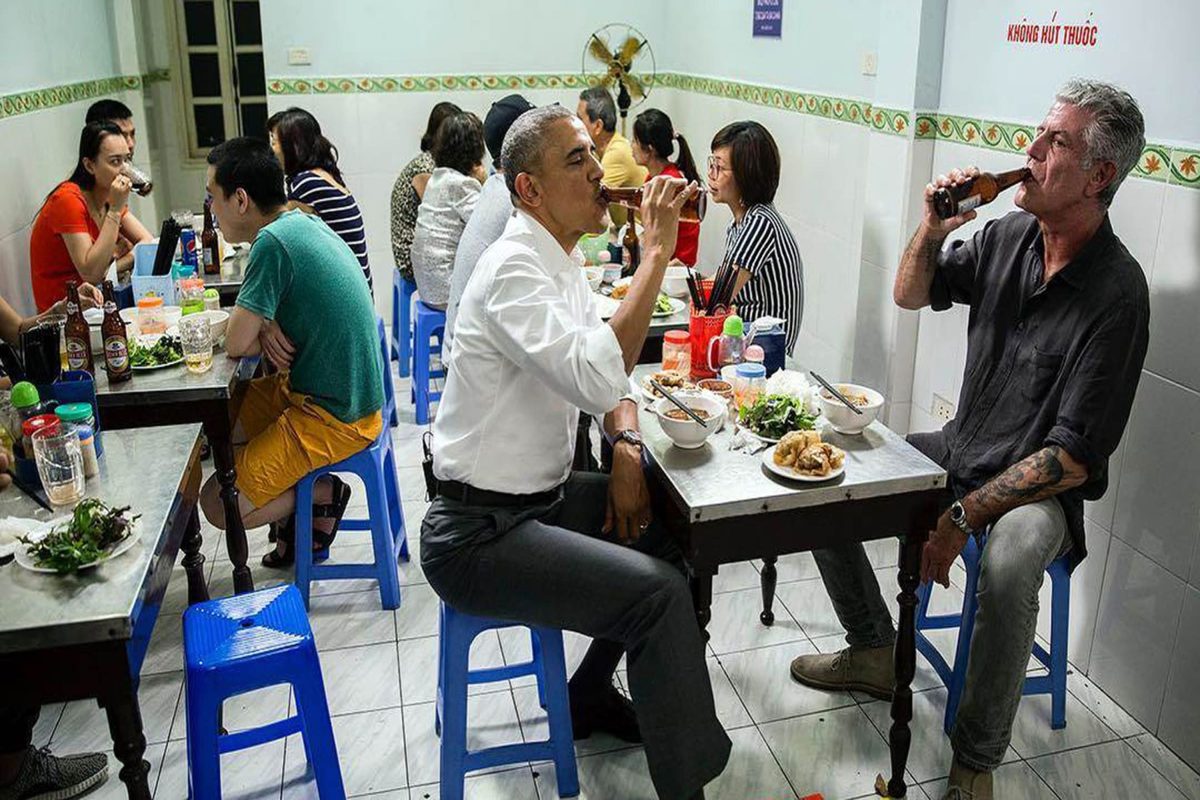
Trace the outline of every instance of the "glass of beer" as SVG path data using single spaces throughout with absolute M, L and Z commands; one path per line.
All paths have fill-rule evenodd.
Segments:
M 178 324 L 182 348 L 186 365 L 189 371 L 198 374 L 208 371 L 213 366 L 213 343 L 209 318 L 207 313 L 196 313 L 181 317 Z
M 48 426 L 34 432 L 31 437 L 36 467 L 48 500 L 53 506 L 71 506 L 83 499 L 85 488 L 85 476 L 80 441 L 76 429 L 70 425 Z

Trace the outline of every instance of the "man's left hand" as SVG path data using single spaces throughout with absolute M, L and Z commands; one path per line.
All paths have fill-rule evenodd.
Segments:
M 947 511 L 940 516 L 935 530 L 931 534 L 923 549 L 921 568 L 921 583 L 934 579 L 944 587 L 949 587 L 949 574 L 951 566 L 962 551 L 967 541 L 967 535 L 951 520 Z
M 614 447 L 612 468 L 609 482 L 606 515 L 603 529 L 605 533 L 615 530 L 618 540 L 625 545 L 635 543 L 652 519 L 649 494 L 643 470 L 640 447 L 619 440 Z
M 292 363 L 295 352 L 295 346 L 275 321 L 269 321 L 264 323 L 259 335 L 261 347 L 263 352 L 274 367 L 281 371 L 289 369 Z

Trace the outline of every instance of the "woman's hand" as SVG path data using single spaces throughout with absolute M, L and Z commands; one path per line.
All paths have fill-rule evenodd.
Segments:
M 87 310 L 93 308 L 102 308 L 104 301 L 102 292 L 92 284 L 84 282 L 78 286 L 82 310 Z
M 130 179 L 123 174 L 119 174 L 114 180 L 110 188 L 108 203 L 113 212 L 119 212 L 126 207 L 130 193 L 132 189 L 132 183 Z

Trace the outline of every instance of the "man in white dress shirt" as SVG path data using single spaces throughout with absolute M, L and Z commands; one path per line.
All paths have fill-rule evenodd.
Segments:
M 625 301 L 609 323 L 602 322 L 573 250 L 581 234 L 603 232 L 606 207 L 598 193 L 603 172 L 587 131 L 569 110 L 554 105 L 525 113 L 511 126 L 502 150 L 502 166 L 516 210 L 502 237 L 481 256 L 460 303 L 448 378 L 434 426 L 433 469 L 439 490 L 422 524 L 422 565 L 432 587 L 445 602 L 467 613 L 577 631 L 595 639 L 569 684 L 576 739 L 601 730 L 644 743 L 650 774 L 659 796 L 671 800 L 703 798 L 703 786 L 723 770 L 731 745 L 717 719 L 701 640 L 679 550 L 651 517 L 634 401 L 628 398 L 628 373 L 637 361 L 675 239 L 680 206 L 696 188 L 664 177 L 649 183 L 642 209 L 644 259 Z M 571 472 L 578 411 L 604 416 L 604 430 L 615 439 L 612 475 Z M 636 723 L 611 677 L 625 652 Z

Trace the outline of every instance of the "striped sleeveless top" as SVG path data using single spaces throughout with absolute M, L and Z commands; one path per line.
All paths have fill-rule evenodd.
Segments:
M 310 206 L 325 223 L 346 242 L 357 259 L 369 288 L 374 289 L 368 261 L 368 255 L 363 218 L 354 196 L 332 185 L 314 171 L 306 170 L 297 173 L 287 180 L 288 199 Z

